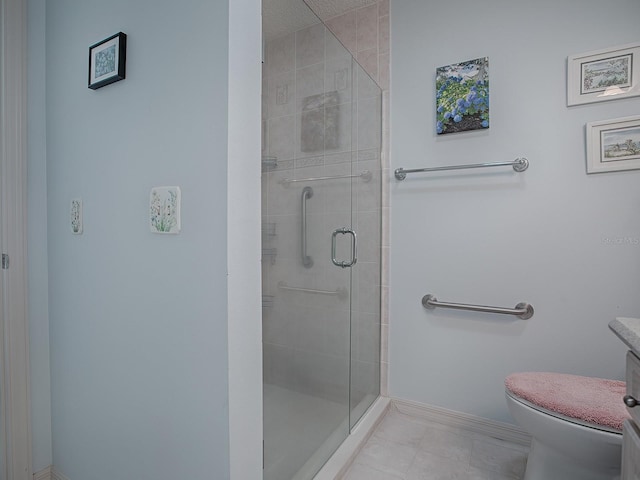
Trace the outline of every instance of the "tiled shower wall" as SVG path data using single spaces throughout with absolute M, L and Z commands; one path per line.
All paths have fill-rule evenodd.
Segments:
M 368 6 L 352 10 L 337 16 L 323 19 L 326 25 L 343 44 L 377 83 L 383 91 L 382 148 L 381 164 L 382 168 L 382 235 L 381 254 L 382 270 L 381 275 L 382 289 L 381 320 L 382 324 L 381 339 L 381 394 L 388 397 L 388 349 L 389 315 L 388 303 L 389 295 L 389 258 L 390 198 L 389 189 L 392 176 L 389 158 L 390 131 L 389 124 L 390 48 L 390 0 L 381 0 Z

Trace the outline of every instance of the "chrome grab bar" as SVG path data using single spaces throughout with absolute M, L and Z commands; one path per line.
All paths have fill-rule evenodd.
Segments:
M 422 298 L 422 303 L 423 307 L 430 310 L 438 307 L 490 313 L 507 314 L 514 315 L 525 320 L 531 318 L 534 313 L 533 305 L 523 302 L 517 304 L 514 309 L 499 307 L 454 303 L 438 301 L 434 295 L 428 294 Z
M 331 257 L 333 264 L 342 268 L 352 267 L 357 261 L 357 242 L 356 233 L 352 230 L 346 227 L 344 227 L 335 230 L 332 234 L 332 238 Z M 350 234 L 352 237 L 352 258 L 350 262 L 342 261 L 341 262 L 336 259 L 336 238 L 338 234 Z
M 346 178 L 362 178 L 364 182 L 369 182 L 372 178 L 372 174 L 369 170 L 365 170 L 358 174 L 351 174 L 334 176 L 316 177 L 305 178 L 297 179 L 290 179 L 287 177 L 283 178 L 278 182 L 286 186 L 292 183 L 301 182 L 305 182 L 325 180 L 339 179 Z
M 523 157 L 510 162 L 504 162 L 484 163 L 476 164 L 458 165 L 435 167 L 416 169 L 409 169 L 399 168 L 394 171 L 395 177 L 397 180 L 401 181 L 405 179 L 408 173 L 415 173 L 430 172 L 451 170 L 468 169 L 488 167 L 507 166 L 512 166 L 514 171 L 519 172 L 525 171 L 529 166 L 529 161 Z
M 311 268 L 313 265 L 313 260 L 311 256 L 307 255 L 307 209 L 306 204 L 307 200 L 313 196 L 313 189 L 307 185 L 302 191 L 301 210 L 301 215 L 302 219 L 301 224 L 301 240 L 302 244 L 301 247 L 302 263 L 305 268 Z
M 299 287 L 292 287 L 287 285 L 283 280 L 278 283 L 278 288 L 282 290 L 300 292 L 317 294 L 331 296 L 336 296 L 341 299 L 348 297 L 348 292 L 347 288 L 343 287 L 338 288 L 334 291 L 321 290 L 317 289 L 311 289 Z

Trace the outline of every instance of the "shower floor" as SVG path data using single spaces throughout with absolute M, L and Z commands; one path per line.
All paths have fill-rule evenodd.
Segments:
M 264 397 L 264 432 L 265 436 L 264 455 L 264 480 L 307 480 L 312 478 L 348 434 L 348 407 L 344 404 L 290 390 L 279 386 L 265 384 L 263 393 Z

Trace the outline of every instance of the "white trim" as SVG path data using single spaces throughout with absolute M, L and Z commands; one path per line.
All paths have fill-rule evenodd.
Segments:
M 506 423 L 491 420 L 476 416 L 439 407 L 401 399 L 393 398 L 392 401 L 394 405 L 401 413 L 425 419 L 430 421 L 479 433 L 510 442 L 526 446 L 530 446 L 531 436 L 526 432 L 517 426 Z
M 70 479 L 58 471 L 57 471 L 55 467 L 52 467 L 52 475 L 51 480 L 70 480 Z
M 54 467 L 50 466 L 33 474 L 33 480 L 53 480 L 53 468 Z
M 261 129 L 261 11 L 260 0 L 233 0 L 228 3 L 229 13 L 227 185 L 227 276 L 229 435 L 229 458 L 230 480 L 261 480 L 263 476 L 262 332 L 261 305 L 261 232 L 261 172 L 259 167 L 261 151 L 260 135 Z
M 5 473 L 7 480 L 32 480 L 29 365 L 29 342 L 27 316 L 26 237 L 26 171 L 27 157 L 26 153 L 27 137 L 26 106 L 27 84 L 26 62 L 27 40 L 27 0 L 1 0 L 1 52 L 0 131 L 2 148 L 0 155 L 2 237 L 1 241 L 2 251 L 10 256 L 10 268 L 2 271 L 3 282 L 2 357 L 2 382 L 1 391 L 3 441 L 6 449 Z

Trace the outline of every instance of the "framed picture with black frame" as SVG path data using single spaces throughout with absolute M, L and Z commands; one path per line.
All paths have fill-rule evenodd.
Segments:
M 126 73 L 126 52 L 127 34 L 120 32 L 89 47 L 89 65 L 88 88 L 95 90 L 115 82 L 125 79 Z

